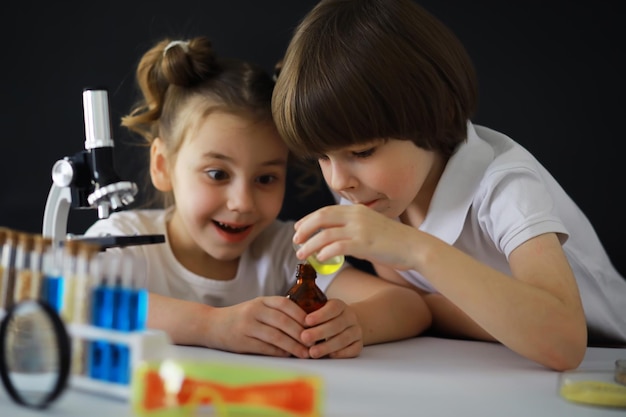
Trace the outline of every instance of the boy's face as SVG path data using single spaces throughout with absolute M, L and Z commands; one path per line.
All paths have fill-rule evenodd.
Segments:
M 273 123 L 255 123 L 241 116 L 220 112 L 213 112 L 201 122 L 195 133 L 185 139 L 174 162 L 169 164 L 170 180 L 176 203 L 176 210 L 170 226 L 170 233 L 176 234 L 176 241 L 192 249 L 199 249 L 217 260 L 233 260 L 238 258 L 249 244 L 271 223 L 276 219 L 282 206 L 285 188 L 288 151 L 278 134 Z
M 433 178 L 429 175 L 433 167 L 438 166 L 437 153 L 419 148 L 412 141 L 391 139 L 386 141 L 378 140 L 365 144 L 348 147 L 328 152 L 319 162 L 324 177 L 330 188 L 352 202 L 365 205 L 391 218 L 399 217 L 411 204 L 419 205 L 425 196 L 429 202 L 438 179 L 438 174 Z

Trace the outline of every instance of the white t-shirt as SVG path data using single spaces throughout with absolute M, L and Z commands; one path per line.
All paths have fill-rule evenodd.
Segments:
M 506 274 L 511 274 L 508 264 L 508 256 L 514 249 L 527 240 L 544 233 L 553 232 L 559 235 L 566 255 L 572 267 L 579 287 L 589 329 L 589 340 L 593 342 L 626 342 L 626 281 L 612 265 L 594 229 L 588 219 L 547 170 L 524 148 L 505 135 L 490 129 L 468 123 L 468 140 L 460 146 L 448 162 L 433 196 L 426 218 L 419 228 L 458 248 L 478 260 Z M 415 271 L 396 271 L 416 287 L 429 292 L 438 292 L 427 279 Z M 344 199 L 340 199 L 341 204 L 352 204 Z
M 295 282 L 296 267 L 299 262 L 292 247 L 293 222 L 276 221 L 260 234 L 241 256 L 236 276 L 231 280 L 216 280 L 200 276 L 191 272 L 178 262 L 169 245 L 166 229 L 166 221 L 171 215 L 172 210 L 130 210 L 113 213 L 106 219 L 98 220 L 86 231 L 85 236 L 120 235 L 124 236 L 158 234 L 166 235 L 166 243 L 131 246 L 107 249 L 104 256 L 109 252 L 123 251 L 135 257 L 136 284 L 154 293 L 186 300 L 198 302 L 217 307 L 230 306 L 259 296 L 284 295 Z M 335 275 L 318 275 L 316 282 L 319 288 L 325 291 Z

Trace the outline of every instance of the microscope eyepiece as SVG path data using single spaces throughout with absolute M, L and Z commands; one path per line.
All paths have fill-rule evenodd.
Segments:
M 113 154 L 114 143 L 112 138 L 109 112 L 108 93 L 106 89 L 85 89 L 83 93 L 83 99 L 86 141 L 85 139 L 85 150 L 89 153 L 87 163 L 90 167 L 94 190 L 87 198 L 90 207 L 97 207 L 99 219 L 109 217 L 110 210 L 118 210 L 123 206 L 131 204 L 137 191 L 137 186 L 133 183 L 121 180 L 114 169 Z
M 103 147 L 114 147 L 111 131 L 109 112 L 108 93 L 106 89 L 98 90 L 83 90 L 83 100 L 85 131 L 85 150 Z

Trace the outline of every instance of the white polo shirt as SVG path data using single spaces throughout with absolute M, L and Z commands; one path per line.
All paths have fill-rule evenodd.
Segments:
M 550 231 L 558 234 L 578 283 L 589 329 L 589 337 L 592 342 L 626 342 L 626 281 L 612 265 L 596 233 L 588 219 L 552 176 L 527 150 L 507 136 L 490 129 L 468 123 L 468 140 L 461 144 L 449 161 L 434 193 L 428 213 L 419 229 L 432 234 L 486 264 L 510 276 L 508 256 L 517 247 L 528 239 Z M 429 292 L 438 292 L 427 279 L 415 271 L 396 271 L 416 287 Z M 346 200 L 342 199 L 341 204 L 351 204 Z

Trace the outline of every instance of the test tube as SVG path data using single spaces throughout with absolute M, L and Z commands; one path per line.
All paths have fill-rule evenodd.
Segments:
M 2 275 L 0 277 L 0 309 L 4 309 L 5 311 L 13 305 L 13 291 L 15 280 L 15 261 L 18 232 L 7 228 L 4 233 L 4 242 L 2 246 L 2 255 L 0 261 L 2 271 Z
M 68 240 L 64 242 L 64 246 L 62 268 L 62 281 L 63 287 L 61 293 L 60 317 L 67 323 L 70 323 L 74 317 L 76 286 L 76 280 L 78 251 L 80 246 L 80 242 L 73 240 Z
M 64 248 L 59 244 L 52 244 L 45 252 L 43 258 L 43 276 L 41 288 L 41 299 L 51 306 L 57 313 L 60 313 L 62 307 L 64 290 L 63 271 Z
M 34 244 L 34 235 L 27 233 L 19 233 L 18 238 L 18 243 L 16 249 L 15 271 L 16 277 L 13 294 L 13 302 L 15 303 L 30 298 L 32 281 L 31 254 Z
M 133 306 L 133 289 L 132 285 L 133 275 L 133 257 L 122 253 L 119 258 L 117 281 L 114 290 L 114 297 L 113 320 L 112 327 L 116 330 L 127 332 L 134 331 L 131 317 Z M 114 343 L 111 345 L 112 353 L 111 358 L 112 360 L 109 377 L 112 382 L 128 384 L 130 380 L 130 350 L 128 345 L 120 343 Z
M 71 323 L 78 324 L 88 324 L 90 320 L 90 301 L 92 293 L 93 277 L 93 272 L 97 271 L 96 260 L 94 255 L 100 251 L 100 246 L 84 242 L 81 242 L 77 249 L 76 264 L 76 271 L 74 284 L 73 307 Z M 89 342 L 77 337 L 72 339 L 72 373 L 78 375 L 86 375 L 86 369 L 88 365 L 88 361 L 87 354 Z
M 76 263 L 76 272 L 75 276 L 73 304 L 74 304 L 73 313 L 71 320 L 72 323 L 83 324 L 88 324 L 90 320 L 90 306 L 91 293 L 94 281 L 93 272 L 97 270 L 96 263 L 98 259 L 94 256 L 101 251 L 101 246 L 83 242 L 77 248 Z
M 31 282 L 29 298 L 34 299 L 39 299 L 43 296 L 41 292 L 43 277 L 43 263 L 44 253 L 52 246 L 52 239 L 44 237 L 43 235 L 34 235 L 33 240 L 33 249 L 31 253 L 31 258 L 30 262 L 31 270 Z
M 314 253 L 305 259 L 315 270 L 318 274 L 327 275 L 332 274 L 339 270 L 345 261 L 345 257 L 342 255 L 335 256 L 322 262 L 317 258 L 317 253 Z M 293 247 L 295 251 L 298 251 L 302 245 L 293 243 Z M 313 234 L 320 233 L 319 232 Z
M 114 296 L 113 288 L 117 266 L 116 258 L 107 252 L 99 254 L 99 262 L 102 267 L 99 275 L 95 277 L 95 282 L 92 291 L 91 314 L 91 322 L 93 326 L 107 329 L 111 329 L 113 324 Z M 110 342 L 103 340 L 94 340 L 89 343 L 88 373 L 90 378 L 108 381 L 110 378 L 113 350 Z

